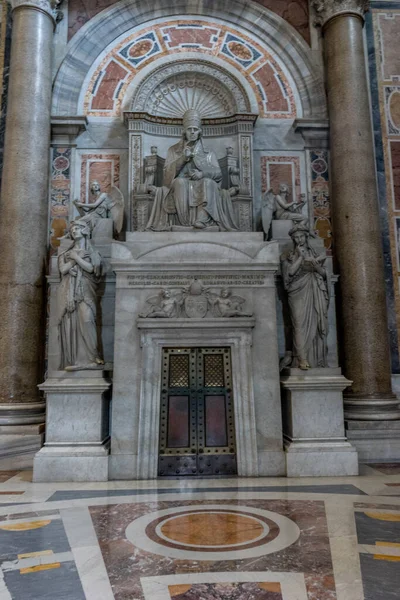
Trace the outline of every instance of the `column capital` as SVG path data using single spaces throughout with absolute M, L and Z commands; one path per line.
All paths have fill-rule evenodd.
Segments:
M 9 0 L 13 11 L 20 7 L 27 8 L 31 8 L 43 11 L 50 16 L 55 23 L 57 19 L 58 13 L 58 8 L 62 0 Z
M 364 15 L 369 9 L 370 1 L 368 0 L 311 0 L 311 4 L 314 9 L 315 15 L 315 25 L 325 26 L 330 19 L 339 15 L 350 14 L 357 15 L 363 19 Z

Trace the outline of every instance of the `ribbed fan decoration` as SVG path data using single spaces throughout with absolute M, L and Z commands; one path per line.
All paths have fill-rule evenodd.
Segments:
M 149 98 L 148 112 L 154 115 L 180 119 L 188 108 L 198 110 L 202 118 L 212 118 L 225 117 L 235 113 L 235 101 L 230 91 L 222 84 L 212 77 L 199 73 L 181 73 L 171 77 L 160 84 L 154 89 Z

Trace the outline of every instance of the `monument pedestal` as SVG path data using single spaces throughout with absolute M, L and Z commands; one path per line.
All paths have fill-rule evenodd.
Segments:
M 86 370 L 84 371 L 69 372 L 63 371 L 53 372 L 40 389 L 45 392 L 47 401 L 46 441 L 44 447 L 35 455 L 33 480 L 37 482 L 62 481 L 108 481 L 109 429 L 109 391 L 111 384 L 102 370 Z
M 228 348 L 232 361 L 232 386 L 238 474 L 242 476 L 277 476 L 285 474 L 285 456 L 283 450 L 277 336 L 275 277 L 279 264 L 278 244 L 274 242 L 265 243 L 260 233 L 191 231 L 179 233 L 128 232 L 126 243 L 113 243 L 111 264 L 116 274 L 115 342 L 110 472 L 110 479 L 148 479 L 157 477 L 157 466 L 160 444 L 160 420 L 162 385 L 162 353 L 165 348 Z M 231 305 L 232 314 L 223 313 L 223 306 Z M 220 314 L 216 314 L 212 302 L 219 302 Z M 175 310 L 174 302 L 181 307 Z
M 314 476 L 337 476 L 358 475 L 358 460 L 357 451 L 345 438 L 342 391 L 351 383 L 341 373 L 340 368 L 316 368 L 306 371 L 292 368 L 282 370 L 281 376 L 283 415 L 283 427 L 286 453 L 287 477 Z

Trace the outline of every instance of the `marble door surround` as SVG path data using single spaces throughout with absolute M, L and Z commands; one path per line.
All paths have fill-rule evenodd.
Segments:
M 113 243 L 111 265 L 116 274 L 116 308 L 111 443 L 109 479 L 152 478 L 157 476 L 159 417 L 161 394 L 161 359 L 163 347 L 230 347 L 232 356 L 233 393 L 238 467 L 241 476 L 285 475 L 285 458 L 283 447 L 277 340 L 275 287 L 274 278 L 279 262 L 279 251 L 277 242 L 264 243 L 262 233 L 205 233 L 201 231 L 177 233 L 134 232 L 128 234 L 126 243 Z M 244 300 L 245 316 L 216 317 L 209 313 L 196 316 L 173 315 L 169 318 L 154 317 L 143 311 L 163 290 L 178 298 L 180 291 L 196 280 L 214 297 L 225 287 Z M 202 295 L 192 296 L 193 302 Z
M 236 444 L 238 476 L 258 476 L 258 454 L 257 447 L 252 364 L 251 359 L 252 333 L 255 323 L 254 318 L 224 319 L 216 320 L 193 319 L 186 323 L 173 319 L 163 320 L 149 319 L 138 319 L 138 328 L 141 333 L 141 344 L 143 356 L 142 385 L 140 395 L 138 479 L 153 479 L 157 477 L 157 466 L 159 454 L 160 404 L 161 390 L 161 363 L 162 347 L 219 347 L 223 346 L 231 348 L 234 414 L 235 418 Z M 177 342 L 177 329 L 179 338 Z

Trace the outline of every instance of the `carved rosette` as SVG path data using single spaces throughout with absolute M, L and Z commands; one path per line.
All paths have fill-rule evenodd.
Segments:
M 370 0 L 311 0 L 311 4 L 314 9 L 315 19 L 315 25 L 325 26 L 330 19 L 339 15 L 346 14 L 354 14 L 364 18 L 364 14 L 369 10 Z
M 11 0 L 11 5 L 13 10 L 20 8 L 32 8 L 40 10 L 44 12 L 50 16 L 55 22 L 57 18 L 57 9 L 60 4 L 62 0 Z

